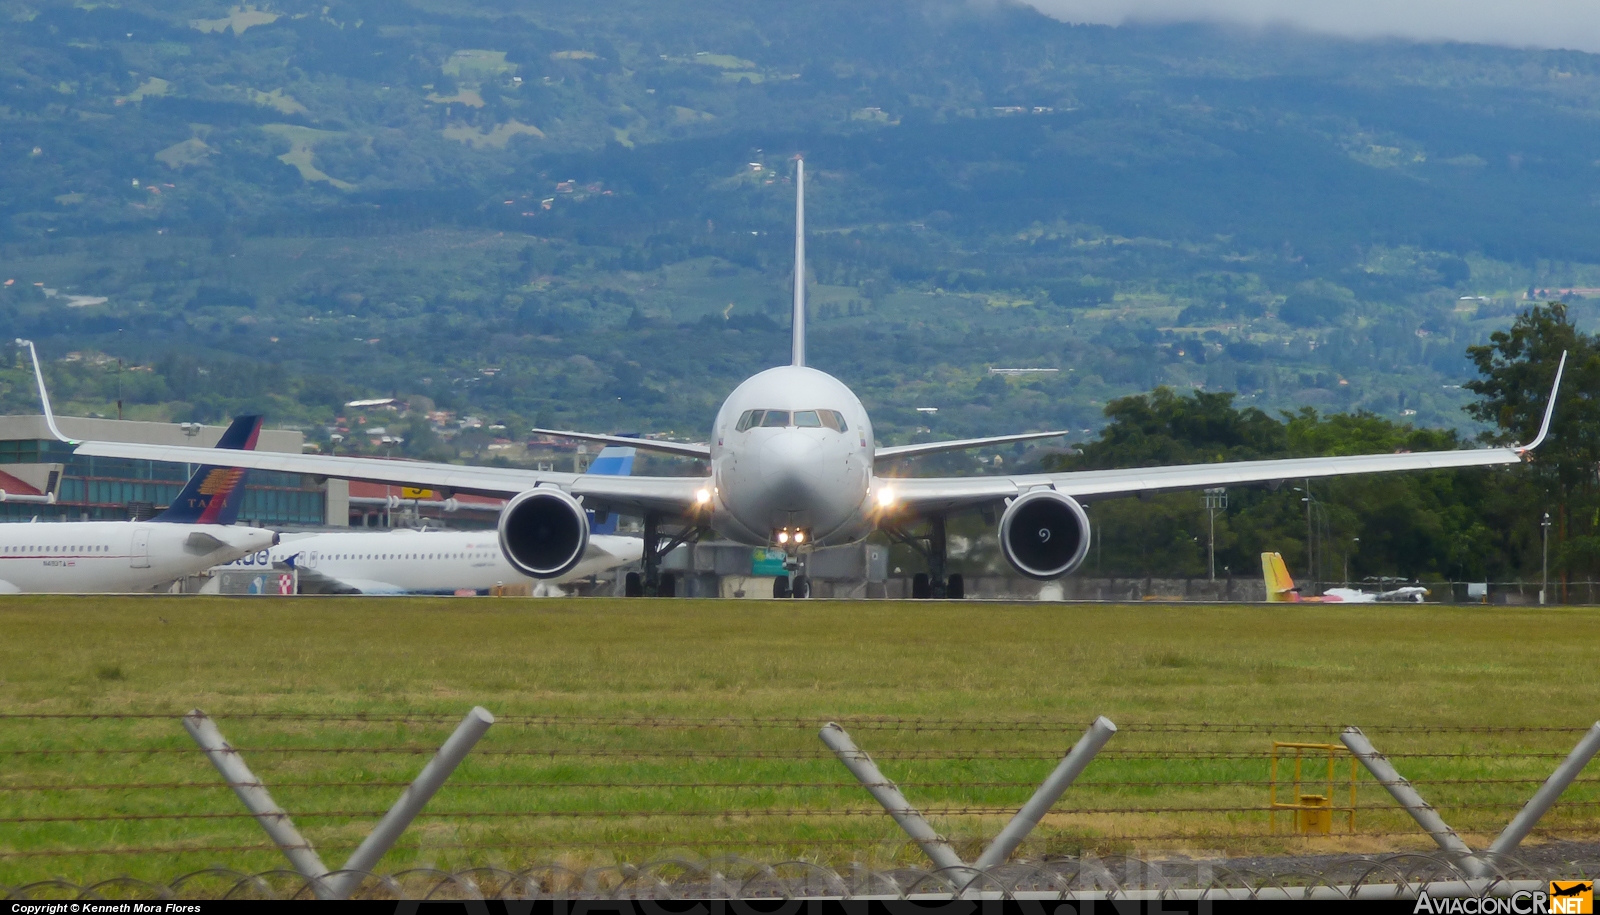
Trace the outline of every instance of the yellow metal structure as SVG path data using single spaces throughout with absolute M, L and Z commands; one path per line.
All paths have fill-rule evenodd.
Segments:
M 1295 814 L 1296 832 L 1303 834 L 1317 834 L 1326 835 L 1331 834 L 1332 815 L 1330 797 L 1323 795 L 1304 794 L 1298 796 L 1299 806 Z
M 1273 741 L 1269 780 L 1269 806 L 1272 832 L 1277 833 L 1277 811 L 1294 811 L 1293 826 L 1297 834 L 1331 834 L 1334 811 L 1347 813 L 1347 830 L 1354 834 L 1357 803 L 1357 761 L 1343 745 Z M 1308 751 L 1316 756 L 1326 755 L 1326 792 L 1320 795 L 1308 794 L 1301 791 L 1305 778 L 1304 765 Z M 1338 781 L 1336 760 L 1341 754 L 1349 757 L 1348 806 L 1335 806 L 1332 802 Z M 1278 795 L 1280 780 L 1280 762 L 1288 753 L 1292 753 L 1292 777 L 1284 787 L 1290 787 L 1291 802 L 1279 802 Z

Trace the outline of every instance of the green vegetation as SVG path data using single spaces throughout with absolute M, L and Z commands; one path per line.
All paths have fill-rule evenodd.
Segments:
M 51 356 L 92 349 L 147 366 L 180 351 L 218 372 L 241 361 L 268 365 L 287 385 L 256 395 L 278 422 L 328 421 L 320 377 L 361 395 L 419 395 L 525 428 L 533 422 L 703 434 L 708 409 L 738 377 L 782 357 L 789 252 L 790 156 L 810 156 L 815 363 L 863 390 L 885 441 L 1041 427 L 1098 428 L 1106 402 L 1159 385 L 1224 392 L 1266 409 L 1365 410 L 1430 426 L 1464 428 L 1466 349 L 1507 324 L 1531 288 L 1600 289 L 1600 219 L 1588 205 L 1600 67 L 1588 54 L 1378 43 L 1185 27 L 1076 28 L 1010 3 L 930 15 L 912 0 L 862 6 L 837 0 L 768 12 L 734 2 L 555 2 L 511 9 L 477 0 L 236 5 L 209 0 L 103 5 L 5 0 L 0 81 L 0 255 L 13 286 L 0 287 L 0 334 L 37 338 Z M 974 403 L 989 366 L 1059 367 L 1059 377 L 1008 383 L 1012 396 Z M 226 398 L 137 403 L 183 419 L 221 420 Z M 109 301 L 66 310 L 41 287 Z M 1566 295 L 1581 322 L 1597 316 L 1582 292 Z
M 1016 807 L 1097 713 L 1124 728 L 1059 809 L 1042 827 L 1027 852 L 1369 850 L 1428 846 L 1370 778 L 1362 781 L 1358 837 L 1311 841 L 1263 837 L 1270 740 L 1335 740 L 1337 725 L 1358 723 L 1472 842 L 1499 829 L 1517 806 L 1556 763 L 1527 753 L 1566 753 L 1575 732 L 1419 733 L 1403 726 L 1588 726 L 1598 678 L 1589 647 L 1600 634 L 1600 617 L 1582 610 L 1284 605 L 1214 607 L 806 602 L 791 604 L 674 600 L 58 598 L 16 597 L 0 602 L 0 707 L 13 714 L 210 713 L 327 859 L 340 862 L 373 820 L 312 813 L 384 810 L 468 707 L 480 703 L 503 718 L 429 809 L 434 812 L 497 811 L 497 818 L 424 818 L 384 867 L 649 860 L 676 852 L 863 862 L 916 861 L 886 817 L 532 817 L 538 811 L 871 810 L 871 801 L 820 748 L 814 729 L 827 719 L 916 718 L 946 722 L 945 729 L 855 725 L 852 734 L 923 807 Z M 0 719 L 0 816 L 239 812 L 238 804 L 172 718 Z M 264 837 L 249 819 L 8 824 L 0 834 L 0 885 L 60 876 L 85 881 L 123 873 L 160 879 L 215 864 L 256 871 L 282 866 L 274 850 L 47 858 L 13 856 L 46 849 L 261 845 Z M 1002 817 L 939 817 L 939 826 L 968 846 L 997 831 Z M 1540 836 L 1594 829 L 1595 806 L 1558 809 Z M 1019 751 L 1024 759 L 903 759 L 896 752 Z M 1163 731 L 1153 726 L 1205 722 L 1255 725 L 1244 733 Z M 1236 813 L 1114 813 L 1119 807 L 1249 807 Z M 420 717 L 372 721 L 248 718 L 251 713 Z M 89 784 L 195 784 L 193 788 L 81 790 Z M 338 748 L 417 747 L 407 754 L 300 752 Z M 659 785 L 803 783 L 817 787 L 663 787 Z M 682 727 L 663 719 L 724 717 L 723 726 Z M 1596 785 L 1580 782 L 1567 800 L 1594 804 Z M 1044 723 L 1034 730 L 984 728 L 1016 721 Z M 1461 778 L 1524 779 L 1493 783 L 1440 783 Z M 1181 789 L 1128 783 L 1207 782 Z M 65 749 L 145 752 L 28 754 Z M 78 790 L 14 791 L 42 783 Z M 1467 755 L 1412 758 L 1411 752 Z
M 1551 600 L 1593 602 L 1592 582 L 1600 575 L 1600 501 L 1594 468 L 1600 461 L 1600 417 L 1586 392 L 1600 386 L 1600 338 L 1577 330 L 1563 305 L 1531 308 L 1470 354 L 1482 374 L 1463 387 L 1483 398 L 1469 407 L 1475 417 L 1498 428 L 1483 438 L 1504 445 L 1532 442 L 1538 434 L 1561 353 L 1570 355 L 1549 438 L 1524 466 L 1340 478 L 1229 488 L 1227 508 L 1215 516 L 1217 574 L 1255 577 L 1261 551 L 1279 551 L 1305 582 L 1360 582 L 1366 578 L 1421 579 L 1447 589 L 1449 582 L 1539 580 L 1543 564 L 1541 518 L 1550 511 Z M 1066 454 L 1047 455 L 1040 461 L 1047 470 L 1072 471 L 1295 457 L 1448 450 L 1468 446 L 1456 432 L 1417 427 L 1366 411 L 1324 414 L 1308 407 L 1274 417 L 1230 393 L 1192 392 L 1185 397 L 1166 387 L 1108 403 L 1099 437 Z M 1095 544 L 1081 574 L 1123 577 L 1207 576 L 1212 519 L 1200 492 L 1185 492 L 1097 503 L 1090 508 Z M 967 574 L 998 573 L 1006 567 L 995 542 L 973 519 L 959 526 L 967 545 L 958 559 Z M 1004 391 L 1006 383 L 997 378 L 978 386 Z M 914 564 L 909 550 L 901 550 L 894 561 Z

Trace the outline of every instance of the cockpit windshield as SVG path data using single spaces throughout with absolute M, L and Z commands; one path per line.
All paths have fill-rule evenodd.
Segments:
M 743 413 L 736 424 L 735 431 L 743 432 L 756 427 L 775 428 L 791 427 L 806 428 L 825 428 L 840 432 L 848 431 L 848 425 L 842 413 L 832 410 L 805 410 L 792 412 L 780 410 L 751 410 Z

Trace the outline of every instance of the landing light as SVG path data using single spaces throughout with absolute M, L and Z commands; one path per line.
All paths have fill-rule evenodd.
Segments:
M 787 530 L 778 532 L 777 539 L 780 544 L 786 544 L 789 539 L 789 534 Z
M 696 503 L 703 505 L 709 502 L 711 498 L 711 493 L 706 489 L 702 488 L 695 493 Z
M 794 535 L 794 540 L 796 544 L 804 543 L 805 535 L 804 531 L 797 531 Z
M 877 502 L 881 508 L 887 508 L 893 505 L 896 497 L 893 490 L 887 487 L 880 490 L 877 495 Z

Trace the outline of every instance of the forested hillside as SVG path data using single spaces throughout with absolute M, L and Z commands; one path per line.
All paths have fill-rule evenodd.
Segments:
M 736 380 L 786 354 L 792 155 L 806 154 L 811 172 L 813 362 L 857 387 L 889 440 L 1051 426 L 1098 430 L 1108 401 L 1160 385 L 1237 393 L 1237 404 L 1265 409 L 1369 410 L 1396 421 L 1467 429 L 1467 346 L 1509 323 L 1533 289 L 1600 288 L 1599 60 L 1586 54 L 1332 39 L 1196 27 L 1077 27 L 1018 5 L 901 0 L 763 6 L 714 0 L 505 2 L 59 3 L 4 1 L 0 3 L 0 283 L 0 334 L 38 339 L 55 369 L 72 411 L 109 414 L 119 391 L 133 415 L 212 420 L 252 407 L 318 435 L 353 397 L 396 395 L 520 427 L 541 423 L 702 434 L 714 405 Z M 1006 380 L 989 367 L 1055 367 L 1059 373 Z M 1559 293 L 1583 327 L 1596 317 L 1583 295 Z M 32 409 L 13 372 L 4 408 Z M 416 454 L 438 445 L 421 434 L 406 445 Z

